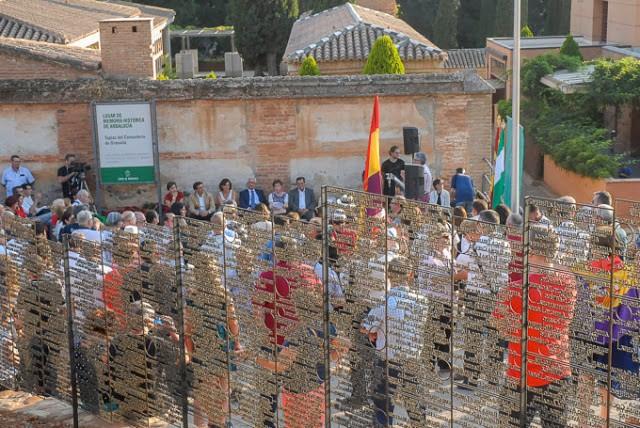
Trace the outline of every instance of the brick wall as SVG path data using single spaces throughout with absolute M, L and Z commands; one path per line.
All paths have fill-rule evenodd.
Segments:
M 0 97 L 10 102 L 0 108 L 0 159 L 7 159 L 14 151 L 24 157 L 24 165 L 34 169 L 40 190 L 57 192 L 59 187 L 55 180 L 55 171 L 66 153 L 73 152 L 85 161 L 93 158 L 90 101 L 156 98 L 162 189 L 168 180 L 178 181 L 180 187 L 190 190 L 194 181 L 201 180 L 214 192 L 223 177 L 229 177 L 238 191 L 243 188 L 248 177 L 255 174 L 261 187 L 269 191 L 273 179 L 278 178 L 291 185 L 299 174 L 306 176 L 309 184 L 319 191 L 322 183 L 359 188 L 368 138 L 373 93 L 381 96 L 381 153 L 384 160 L 390 145 L 402 145 L 402 126 L 417 126 L 421 132 L 423 151 L 427 153 L 434 174 L 448 179 L 458 166 L 465 166 L 479 185 L 485 168 L 481 157 L 489 157 L 492 143 L 491 116 L 491 90 L 475 75 L 423 75 L 303 79 L 295 78 L 237 79 L 212 82 L 172 81 L 99 81 L 91 85 L 81 83 L 65 85 L 24 82 L 22 86 L 0 84 Z M 107 206 L 120 206 L 156 200 L 153 186 L 122 186 L 107 186 L 104 193 Z M 23 138 L 24 144 L 4 144 L 8 134 L 14 139 Z M 37 87 L 43 93 L 60 94 L 38 100 Z
M 72 67 L 50 62 L 33 60 L 19 55 L 11 55 L 0 52 L 0 79 L 63 79 L 61 80 L 84 78 L 95 78 L 99 77 L 98 71 L 82 71 Z
M 114 19 L 100 21 L 100 37 L 102 64 L 103 73 L 108 77 L 125 77 L 156 78 L 156 73 L 153 55 L 153 18 L 143 18 L 135 19 L 130 18 L 118 20 Z

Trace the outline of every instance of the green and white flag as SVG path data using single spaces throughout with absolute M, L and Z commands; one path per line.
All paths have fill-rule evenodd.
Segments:
M 492 206 L 495 207 L 503 202 L 505 197 L 505 183 L 506 179 L 505 168 L 505 136 L 506 130 L 502 128 L 500 131 L 498 147 L 496 154 L 494 172 L 492 199 Z

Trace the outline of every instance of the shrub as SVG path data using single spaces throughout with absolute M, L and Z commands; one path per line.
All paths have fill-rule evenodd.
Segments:
M 162 81 L 169 80 L 171 79 L 163 72 L 162 72 L 157 75 L 156 80 Z
M 301 65 L 299 72 L 299 76 L 316 76 L 320 75 L 320 70 L 314 57 L 310 55 L 304 59 Z
M 363 73 L 368 75 L 379 74 L 405 74 L 405 69 L 401 59 L 397 48 L 394 44 L 392 39 L 388 35 L 384 35 L 376 40 L 372 48 L 363 71 Z
M 213 80 L 217 79 L 217 76 L 215 72 L 213 71 L 212 71 L 206 75 L 205 78 L 206 79 L 213 79 Z
M 534 37 L 534 34 L 530 27 L 527 25 L 525 25 L 521 30 L 521 37 L 526 38 L 530 38 Z
M 560 49 L 560 54 L 563 55 L 579 58 L 582 62 L 583 58 L 578 45 L 571 35 L 568 35 Z
M 504 121 L 508 117 L 512 115 L 512 101 L 510 100 L 503 100 L 505 99 L 501 100 L 497 103 L 498 114 Z

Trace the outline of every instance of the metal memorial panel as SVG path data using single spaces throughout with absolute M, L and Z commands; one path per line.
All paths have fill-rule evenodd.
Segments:
M 390 255 L 387 248 L 387 201 L 385 197 L 336 188 L 326 187 L 323 194 L 324 231 L 326 243 L 327 260 L 330 270 L 327 278 L 328 286 L 338 290 L 329 292 L 329 321 L 344 338 L 345 346 L 330 346 L 329 352 L 341 354 L 331 374 L 330 395 L 330 416 L 332 426 L 369 427 L 376 423 L 388 423 L 392 421 L 393 403 L 387 399 L 390 385 L 387 376 L 388 361 L 387 332 L 387 263 Z
M 8 243 L 13 241 L 12 230 L 15 226 L 13 219 L 5 214 L 0 220 L 1 229 L 0 234 L 0 386 L 7 388 L 15 388 L 17 365 L 19 361 L 16 344 L 17 332 L 15 321 L 15 312 L 20 283 L 16 274 L 16 265 L 9 251 Z
M 144 331 L 144 343 L 147 377 L 147 395 L 149 424 L 164 423 L 173 426 L 181 425 L 185 416 L 183 410 L 186 389 L 188 385 L 182 373 L 181 338 L 185 338 L 185 349 L 189 350 L 192 343 L 183 326 L 183 300 L 178 285 L 176 271 L 176 252 L 180 256 L 180 247 L 176 245 L 173 229 L 148 224 L 139 229 L 138 244 L 140 257 L 139 270 L 140 303 L 143 309 Z
M 274 251 L 275 241 L 272 218 L 260 212 L 240 210 L 228 210 L 224 214 L 225 221 L 224 244 L 225 286 L 228 301 L 233 303 L 233 307 L 227 306 L 235 327 L 229 329 L 225 335 L 228 339 L 229 367 L 229 404 L 233 425 L 280 427 L 278 407 L 279 389 L 277 374 L 281 369 L 280 360 L 289 354 L 284 348 L 284 336 L 279 333 L 275 313 L 278 307 L 277 279 L 274 279 Z
M 185 365 L 185 382 L 189 404 L 189 414 L 194 426 L 225 426 L 229 419 L 229 351 L 237 333 L 237 323 L 232 317 L 234 306 L 232 301 L 227 299 L 224 274 L 224 240 L 226 239 L 223 215 L 219 213 L 212 218 L 211 223 L 188 219 L 179 222 L 177 226 L 179 240 L 182 250 L 182 287 L 184 295 L 184 322 L 186 358 Z
M 387 226 L 388 274 L 389 289 L 386 307 L 387 313 L 387 342 L 389 397 L 392 422 L 403 426 L 422 427 L 450 426 L 452 402 L 452 372 L 453 362 L 450 344 L 453 319 L 452 314 L 454 291 L 451 286 L 452 270 L 452 242 L 451 210 L 435 205 L 429 205 L 397 197 L 390 200 Z
M 512 344 L 518 340 L 513 337 L 519 333 L 509 327 L 519 324 L 519 314 L 516 308 L 522 300 L 521 284 L 511 271 L 517 263 L 517 253 L 513 253 L 506 226 L 500 225 L 497 213 L 488 211 L 486 216 L 481 216 L 476 220 L 454 216 L 454 272 L 452 276 L 454 290 L 452 339 L 453 355 L 452 379 L 454 386 L 452 394 L 453 404 L 453 426 L 485 427 L 508 426 L 513 416 L 519 414 L 518 374 L 514 375 L 513 362 L 516 358 Z
M 617 427 L 640 426 L 640 420 L 640 226 L 640 202 L 617 199 L 615 206 L 614 240 L 616 261 L 614 267 L 612 295 L 610 305 L 613 322 L 611 334 L 611 369 L 610 410 L 611 426 Z
M 323 283 L 322 233 L 316 224 L 303 222 L 284 216 L 276 216 L 273 220 L 274 243 L 273 247 L 274 265 L 272 272 L 261 274 L 261 279 L 273 280 L 275 287 L 275 305 L 270 311 L 273 315 L 278 347 L 275 371 L 277 375 L 281 398 L 282 419 L 280 426 L 292 427 L 321 428 L 325 426 L 326 414 L 326 396 L 331 361 L 327 362 L 326 340 L 334 344 L 334 361 L 339 357 L 340 342 L 344 340 L 339 331 L 325 319 L 325 305 Z
M 528 198 L 526 204 L 525 253 L 527 273 L 525 287 L 528 298 L 523 310 L 526 329 L 526 352 L 521 383 L 526 389 L 523 399 L 523 415 L 528 422 L 539 421 L 543 426 L 550 424 L 600 427 L 607 425 L 611 332 L 611 287 L 613 283 L 611 264 L 613 260 L 614 212 L 609 208 L 597 208 L 553 200 Z
M 86 240 L 83 234 L 77 233 L 66 238 L 65 257 L 64 265 L 68 277 L 65 286 L 70 288 L 65 293 L 71 298 L 67 304 L 72 313 L 73 358 L 76 364 L 73 368 L 79 405 L 85 410 L 98 415 L 107 420 L 112 420 L 113 413 L 118 409 L 116 399 L 112 400 L 112 386 L 115 381 L 111 379 L 110 366 L 110 341 L 116 329 L 114 323 L 124 319 L 108 315 L 103 296 L 105 277 L 113 272 L 103 261 L 102 249 L 99 242 Z M 132 329 L 134 320 L 130 319 Z M 117 258 L 115 263 L 122 263 Z

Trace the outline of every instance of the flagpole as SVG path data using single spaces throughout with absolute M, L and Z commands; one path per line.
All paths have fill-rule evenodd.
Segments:
M 520 167 L 520 96 L 521 40 L 521 0 L 514 0 L 514 39 L 512 67 L 512 117 L 513 121 L 512 136 L 512 156 L 511 161 L 512 175 L 511 206 L 512 212 L 519 213 L 521 196 L 520 193 L 521 174 Z

